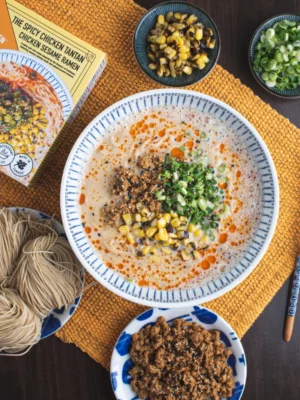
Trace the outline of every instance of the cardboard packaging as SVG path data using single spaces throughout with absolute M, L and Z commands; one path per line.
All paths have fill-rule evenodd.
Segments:
M 102 73 L 106 65 L 106 54 L 81 40 L 13 0 L 0 0 L 0 14 L 1 18 L 0 29 L 0 171 L 27 186 L 35 180 L 49 150 L 57 141 L 64 125 L 72 122 Z

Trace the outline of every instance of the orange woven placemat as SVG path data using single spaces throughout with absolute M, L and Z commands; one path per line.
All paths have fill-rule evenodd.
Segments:
M 121 98 L 141 91 L 159 87 L 143 75 L 136 64 L 132 49 L 132 37 L 135 25 L 145 11 L 130 0 L 91 0 L 87 2 L 80 0 L 21 0 L 23 4 L 84 40 L 108 53 L 108 65 L 103 75 L 86 102 L 77 118 L 69 129 L 56 152 L 49 161 L 41 177 L 34 187 L 29 190 L 0 173 L 0 204 L 7 206 L 17 205 L 29 207 L 60 216 L 59 201 L 60 182 L 66 159 L 75 140 L 87 124 L 104 109 Z M 253 92 L 218 65 L 206 80 L 190 88 L 213 96 L 229 104 L 240 112 L 254 125 L 265 141 L 272 154 L 279 175 L 281 199 L 280 215 L 275 235 L 267 253 L 260 264 L 243 283 L 226 295 L 207 305 L 224 317 L 241 337 L 247 331 L 290 274 L 294 266 L 300 235 L 299 195 L 300 191 L 299 142 L 300 131 L 287 120 L 253 94 Z M 72 320 L 56 334 L 62 341 L 75 343 L 83 351 L 108 368 L 113 345 L 124 326 L 144 308 L 124 300 L 97 284 L 84 294 L 80 305 Z M 93 281 L 89 275 L 87 281 Z

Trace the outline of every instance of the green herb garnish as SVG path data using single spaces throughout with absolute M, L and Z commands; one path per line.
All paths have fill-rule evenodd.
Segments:
M 210 167 L 205 163 L 201 163 L 180 161 L 168 155 L 165 158 L 159 178 L 162 180 L 163 188 L 155 193 L 157 200 L 162 202 L 162 207 L 165 212 L 176 211 L 179 215 L 188 217 L 191 222 L 196 224 L 200 224 L 203 230 L 217 229 L 220 219 L 219 215 L 223 205 L 222 200 L 223 191 L 219 189 L 217 179 L 214 175 L 214 169 Z
M 275 87 L 280 90 L 291 89 L 296 89 L 300 84 L 300 24 L 293 21 L 285 20 L 281 20 L 265 31 L 261 31 L 260 42 L 256 47 L 256 53 L 254 57 L 253 68 L 260 76 L 270 88 Z

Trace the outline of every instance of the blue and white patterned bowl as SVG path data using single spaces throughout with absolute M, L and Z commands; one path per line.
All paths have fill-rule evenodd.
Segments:
M 173 87 L 182 87 L 191 85 L 202 80 L 212 71 L 216 64 L 219 57 L 221 45 L 219 32 L 216 25 L 210 16 L 200 8 L 190 3 L 178 1 L 169 1 L 154 6 L 143 15 L 137 26 L 134 34 L 133 45 L 135 57 L 138 64 L 144 73 L 153 80 L 161 84 Z M 155 71 L 151 70 L 148 66 L 151 61 L 148 57 L 147 50 L 149 43 L 147 43 L 147 38 L 150 32 L 157 20 L 158 15 L 162 14 L 165 15 L 170 11 L 174 12 L 179 12 L 183 14 L 193 14 L 197 16 L 199 22 L 203 23 L 205 27 L 212 29 L 216 42 L 215 48 L 209 51 L 209 61 L 203 70 L 194 69 L 191 75 L 186 75 L 184 74 L 175 78 L 171 77 L 159 77 Z
M 112 385 L 115 395 L 118 400 L 140 400 L 130 386 L 131 377 L 128 372 L 132 368 L 133 363 L 129 355 L 132 337 L 132 334 L 136 333 L 143 327 L 148 324 L 153 324 L 159 316 L 163 316 L 168 322 L 172 322 L 174 319 L 181 318 L 191 322 L 195 322 L 202 326 L 208 330 L 218 330 L 222 333 L 220 337 L 225 346 L 231 350 L 232 354 L 228 360 L 228 364 L 232 367 L 235 386 L 232 397 L 226 400 L 239 400 L 242 396 L 246 381 L 247 371 L 246 360 L 244 350 L 240 341 L 236 334 L 228 323 L 222 318 L 215 313 L 203 307 L 194 306 L 180 309 L 165 309 L 161 308 L 149 309 L 134 319 L 124 330 L 121 334 L 116 344 L 112 355 L 110 372 Z
M 94 119 L 85 129 L 76 142 L 70 154 L 65 167 L 61 189 L 61 211 L 66 234 L 73 249 L 82 264 L 95 279 L 107 288 L 118 295 L 134 302 L 152 307 L 180 307 L 200 304 L 216 298 L 226 293 L 245 279 L 260 261 L 266 251 L 274 233 L 278 215 L 279 205 L 279 190 L 276 172 L 271 156 L 263 140 L 251 124 L 238 112 L 224 103 L 212 97 L 192 91 L 175 89 L 167 89 L 142 92 L 124 99 L 109 107 Z M 261 221 L 243 258 L 227 272 L 217 279 L 213 279 L 205 284 L 200 284 L 189 289 L 179 289 L 167 291 L 138 286 L 135 282 L 128 282 L 116 271 L 107 267 L 99 254 L 88 240 L 81 222 L 81 215 L 78 203 L 81 189 L 81 177 L 86 168 L 93 153 L 98 146 L 101 140 L 109 134 L 107 129 L 129 115 L 133 115 L 142 111 L 168 105 L 175 105 L 192 109 L 196 112 L 207 112 L 219 119 L 226 122 L 245 143 L 254 158 L 259 170 L 263 191 L 263 207 Z
M 6 50 L 0 50 L 0 61 L 11 62 L 29 67 L 43 76 L 46 81 L 52 86 L 62 105 L 63 115 L 64 121 L 68 118 L 71 113 L 73 106 L 73 100 L 71 95 L 65 83 L 51 67 L 40 59 L 30 54 L 17 51 L 4 49 Z
M 80 295 L 75 301 L 67 306 L 60 309 L 54 309 L 48 316 L 44 318 L 42 326 L 41 338 L 39 339 L 44 339 L 58 331 L 61 327 L 67 323 L 74 313 L 81 299 Z M 36 210 L 28 208 L 15 207 L 11 207 L 8 209 L 14 213 L 21 211 L 25 212 L 29 214 L 36 220 L 51 219 L 52 221 L 52 227 L 60 237 L 63 237 L 67 240 L 64 229 L 62 224 L 57 221 L 46 214 Z M 84 269 L 82 269 L 82 287 L 84 280 Z

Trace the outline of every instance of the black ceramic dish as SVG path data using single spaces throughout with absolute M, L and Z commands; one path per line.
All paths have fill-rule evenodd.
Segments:
M 213 69 L 217 62 L 220 52 L 220 36 L 217 27 L 212 19 L 201 9 L 191 4 L 185 2 L 169 1 L 171 2 L 162 3 L 153 7 L 142 17 L 137 26 L 135 31 L 133 44 L 135 57 L 142 71 L 151 79 L 163 85 L 175 87 L 182 87 L 191 85 L 204 79 Z M 162 14 L 165 15 L 170 11 L 196 15 L 198 17 L 198 21 L 202 23 L 207 27 L 212 29 L 216 42 L 215 48 L 209 51 L 209 61 L 204 69 L 201 70 L 194 68 L 191 75 L 182 75 L 174 78 L 170 76 L 168 77 L 159 77 L 155 70 L 151 70 L 148 66 L 151 61 L 147 55 L 147 48 L 149 44 L 146 39 L 157 20 L 158 15 Z

